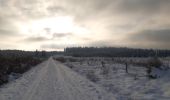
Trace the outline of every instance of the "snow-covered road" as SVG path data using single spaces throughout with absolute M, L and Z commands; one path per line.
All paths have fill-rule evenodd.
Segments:
M 36 67 L 35 67 L 26 73 L 20 78 L 0 88 L 0 100 L 115 100 L 114 96 L 110 93 L 108 93 L 101 88 L 97 85 L 91 82 L 85 78 L 74 72 L 70 69 L 62 64 L 56 61 L 55 61 L 51 58 L 50 58 Z

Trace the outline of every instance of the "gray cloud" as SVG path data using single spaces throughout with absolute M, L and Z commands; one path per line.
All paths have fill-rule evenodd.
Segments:
M 130 13 L 128 12 L 137 13 L 153 13 L 157 12 L 156 13 L 163 9 L 167 9 L 170 4 L 170 1 L 168 0 L 120 0 L 118 7 L 119 9 L 117 10 L 123 11 L 125 13 Z
M 61 1 L 57 0 L 46 0 L 45 2 L 38 0 L 17 0 L 13 0 L 13 2 L 9 2 L 2 0 L 0 1 L 2 2 L 3 1 L 4 2 L 3 5 L 7 5 L 12 4 L 9 6 L 14 6 L 10 8 L 12 9 L 14 7 L 16 11 L 19 11 L 15 13 L 20 13 L 18 16 L 21 14 L 23 15 L 21 16 L 26 16 L 30 18 L 33 17 L 33 18 L 47 16 L 52 14 L 55 15 L 55 13 L 66 12 L 64 13 L 72 14 L 78 18 L 76 19 L 83 19 L 96 17 L 101 16 L 106 17 L 108 15 L 114 16 L 116 12 L 117 13 L 123 13 L 130 14 L 135 13 L 133 14 L 144 12 L 150 13 L 154 12 L 158 13 L 160 9 L 168 9 L 170 4 L 170 1 L 168 0 L 103 0 L 88 0 L 84 1 L 78 0 L 65 0 Z
M 106 29 L 109 33 L 108 34 L 112 33 L 118 30 L 117 34 L 122 32 L 124 29 L 124 33 L 125 32 L 140 30 L 147 25 L 147 28 L 153 27 L 156 28 L 162 27 L 166 27 L 166 25 L 170 23 L 168 20 L 168 16 L 170 16 L 169 11 L 170 1 L 168 0 L 103 0 L 88 0 L 84 1 L 78 0 L 70 0 L 68 3 L 68 7 L 72 15 L 75 16 L 75 19 L 78 24 L 83 25 L 86 27 L 95 27 L 93 26 L 100 28 L 100 26 L 104 29 Z M 70 5 L 76 5 L 75 7 L 71 7 Z
M 72 36 L 72 33 L 51 33 L 53 34 L 49 33 L 49 32 L 48 28 L 47 31 L 49 36 L 52 35 L 51 38 L 48 38 L 44 36 L 35 36 L 26 38 L 22 41 L 31 42 L 44 42 L 56 39 L 57 37 L 57 39 L 62 38 L 68 36 Z
M 134 46 L 139 46 L 137 47 L 143 46 L 149 48 L 147 47 L 153 48 L 151 47 L 156 48 L 166 48 L 170 49 L 170 29 L 155 29 L 153 30 L 144 30 L 131 35 L 127 37 L 129 39 L 126 41 L 132 41 L 130 42 L 137 44 Z
M 87 46 L 91 46 L 102 47 L 106 47 L 113 46 L 113 45 L 111 41 L 94 41 L 90 42 Z
M 73 36 L 73 34 L 71 33 L 53 33 L 53 38 L 60 38 L 68 36 Z
M 158 30 L 154 29 L 156 30 L 144 30 L 135 34 L 132 35 L 130 39 L 135 40 L 142 40 L 147 41 L 162 42 L 166 42 L 164 43 L 170 42 L 170 29 L 162 29 Z
M 21 35 L 17 27 L 15 27 L 15 24 L 11 22 L 9 22 L 11 21 L 0 16 L 0 36 L 3 37 L 1 36 L 6 37 L 17 36 Z
M 6 37 L 11 36 L 18 36 L 19 34 L 14 32 L 17 32 L 14 30 L 2 29 L 0 29 L 0 36 L 8 36 Z
M 29 42 L 41 42 L 50 40 L 50 39 L 43 37 L 29 37 L 25 39 L 24 40 L 24 41 Z
M 70 7 L 70 12 L 74 13 L 78 17 L 82 19 L 84 18 L 88 18 L 101 16 L 106 17 L 112 17 L 117 14 L 126 14 L 131 15 L 142 14 L 149 14 L 149 15 L 154 13 L 159 14 L 158 12 L 162 11 L 163 10 L 168 12 L 169 11 L 170 1 L 168 0 L 88 0 L 84 1 L 78 0 L 70 0 L 66 3 L 68 3 L 68 8 Z M 69 5 L 73 6 L 76 5 L 75 7 L 71 7 Z M 88 13 L 88 17 L 87 15 Z M 142 15 L 144 16 L 146 15 Z M 126 15 L 125 17 L 127 17 Z M 111 16 L 108 16 L 109 15 Z
M 47 10 L 52 13 L 58 13 L 67 12 L 63 7 L 59 6 L 51 6 L 47 7 Z

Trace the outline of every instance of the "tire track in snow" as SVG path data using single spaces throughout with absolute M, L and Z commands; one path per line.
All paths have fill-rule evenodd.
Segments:
M 35 79 L 38 79 L 34 81 L 33 84 L 32 83 L 28 89 L 30 90 L 26 91 L 26 92 L 23 96 L 22 100 L 31 100 L 32 96 L 35 92 L 35 91 L 38 86 L 40 82 L 41 80 L 42 82 L 42 79 L 46 72 L 49 64 L 49 61 L 48 61 L 45 67 L 41 69 L 41 70 L 38 74 L 37 78 Z
M 60 71 L 57 73 L 60 73 L 61 77 L 59 78 L 63 79 L 62 83 L 67 83 L 63 86 L 68 90 L 66 91 L 73 92 L 72 95 L 74 99 L 72 100 L 80 100 L 81 97 L 81 100 L 87 100 L 87 96 L 88 98 L 88 100 L 114 100 L 113 97 L 114 96 L 110 93 L 108 93 L 101 89 L 100 87 L 88 80 L 76 73 L 72 71 L 72 70 L 60 63 L 55 61 L 53 61 L 56 65 L 57 70 Z M 76 96 L 79 95 L 78 97 Z M 103 95 L 105 96 L 102 96 Z

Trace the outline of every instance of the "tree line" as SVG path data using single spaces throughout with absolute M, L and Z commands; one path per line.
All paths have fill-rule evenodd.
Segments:
M 166 57 L 170 56 L 170 50 L 166 50 L 152 49 L 137 49 L 133 48 L 119 47 L 67 47 L 69 48 L 65 48 L 64 51 L 65 55 L 69 56 L 82 57 L 151 57 L 155 56 L 162 57 Z

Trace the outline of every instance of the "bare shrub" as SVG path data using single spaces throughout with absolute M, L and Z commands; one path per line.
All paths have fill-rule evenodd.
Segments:
M 67 59 L 71 62 L 75 62 L 78 61 L 74 58 L 69 58 Z
M 125 63 L 125 68 L 127 74 L 128 72 L 128 63 Z
M 155 79 L 158 77 L 156 76 L 151 75 L 153 67 L 154 68 L 163 69 L 161 67 L 163 64 L 159 58 L 157 57 L 153 57 L 155 58 L 152 58 L 148 60 L 147 73 L 149 78 L 151 79 Z
M 75 67 L 71 64 L 67 64 L 68 67 L 72 69 L 73 68 Z
M 163 63 L 161 61 L 158 57 L 156 57 L 149 59 L 148 64 L 148 65 L 152 67 L 159 68 L 160 69 Z
M 53 58 L 56 60 L 60 62 L 65 63 L 66 61 L 67 60 L 63 57 L 56 57 L 58 58 Z
M 8 82 L 8 75 L 10 75 L 12 73 L 16 73 L 21 74 L 27 71 L 34 66 L 42 62 L 43 60 L 44 59 L 35 58 L 31 56 L 24 55 L 20 56 L 14 56 L 8 55 L 6 56 L 0 56 L 0 63 L 1 61 L 0 66 L 0 85 L 1 85 Z
M 108 75 L 109 71 L 110 70 L 108 66 L 107 67 L 103 61 L 101 62 L 102 66 L 102 74 L 104 75 Z
M 99 81 L 99 78 L 96 76 L 94 71 L 93 70 L 89 70 L 87 74 L 86 75 L 86 76 L 90 81 L 95 82 Z

